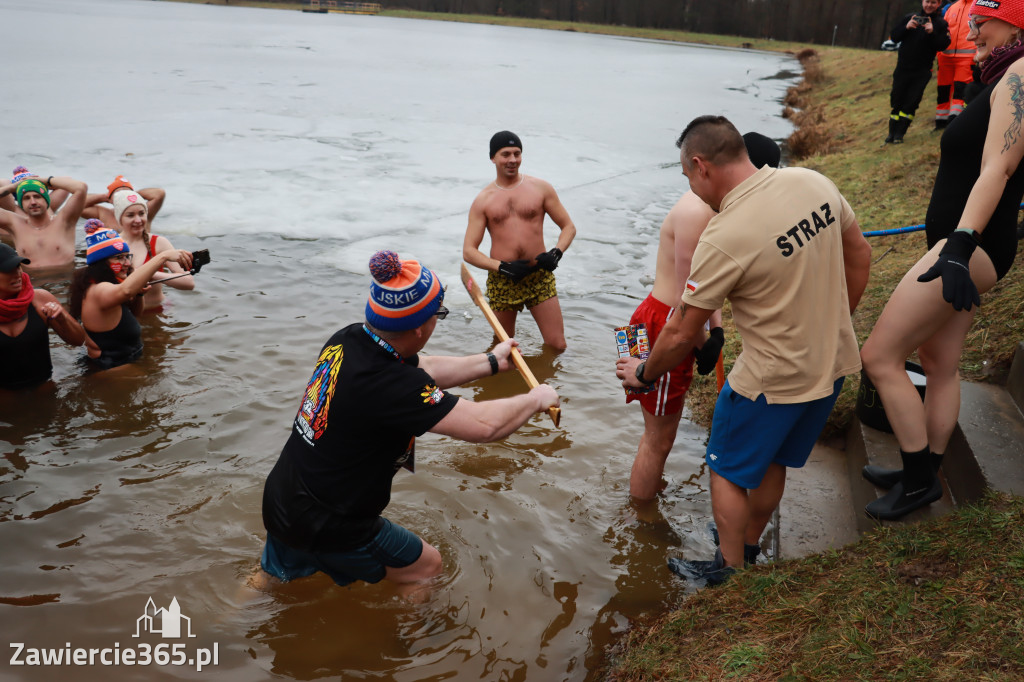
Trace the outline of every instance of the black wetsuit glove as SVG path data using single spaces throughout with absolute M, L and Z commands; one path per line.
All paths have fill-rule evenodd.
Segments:
M 980 297 L 976 286 L 970 276 L 969 263 L 972 254 L 978 244 L 973 232 L 957 230 L 950 235 L 940 251 L 938 260 L 931 268 L 918 278 L 918 282 L 929 282 L 941 276 L 943 298 L 953 306 L 955 310 L 970 310 L 972 305 L 980 306 Z
M 538 267 L 550 271 L 554 271 L 557 267 L 559 262 L 563 255 L 562 251 L 556 247 L 546 252 L 538 255 L 535 259 Z
M 702 348 L 693 350 L 696 359 L 697 370 L 700 375 L 706 375 L 712 372 L 716 365 L 725 340 L 723 327 L 715 327 L 710 330 L 709 337 L 705 342 Z
M 518 282 L 524 278 L 533 271 L 529 261 L 525 259 L 521 259 L 509 262 L 502 261 L 498 270 L 499 274 L 506 276 L 513 282 Z

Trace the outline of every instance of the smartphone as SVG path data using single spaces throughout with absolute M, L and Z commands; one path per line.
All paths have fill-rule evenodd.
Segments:
M 203 249 L 192 252 L 193 261 L 192 266 L 192 272 L 199 272 L 202 266 L 211 262 L 211 260 L 208 249 Z

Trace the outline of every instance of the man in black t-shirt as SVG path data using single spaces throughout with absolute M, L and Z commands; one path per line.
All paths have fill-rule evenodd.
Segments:
M 268 533 L 258 583 L 266 583 L 268 576 L 286 581 L 324 571 L 340 586 L 354 581 L 412 583 L 439 575 L 442 565 L 439 551 L 416 535 L 380 516 L 390 500 L 392 478 L 400 468 L 414 469 L 415 437 L 429 431 L 472 442 L 488 442 L 506 437 L 535 414 L 559 403 L 555 390 L 543 384 L 520 396 L 477 403 L 449 394 L 444 389 L 508 369 L 514 339 L 497 345 L 491 352 L 458 358 L 418 355 L 447 311 L 443 304 L 444 290 L 436 274 L 414 260 L 401 260 L 393 251 L 380 251 L 369 261 L 373 279 L 364 324 L 354 324 L 337 331 L 323 346 L 282 453 L 266 481 L 263 498 L 263 520 Z

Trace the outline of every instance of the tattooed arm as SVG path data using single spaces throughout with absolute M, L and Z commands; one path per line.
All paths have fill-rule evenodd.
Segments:
M 993 89 L 989 125 L 984 147 L 980 174 L 972 189 L 958 227 L 972 229 L 982 232 L 993 214 L 1008 181 L 1024 157 L 1024 58 L 1014 63 Z

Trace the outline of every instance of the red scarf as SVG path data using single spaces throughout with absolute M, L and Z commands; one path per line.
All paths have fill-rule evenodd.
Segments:
M 9 299 L 0 299 L 0 324 L 5 324 L 17 321 L 23 317 L 27 312 L 28 308 L 32 303 L 34 295 L 34 290 L 27 273 L 22 272 L 22 289 L 17 297 Z

